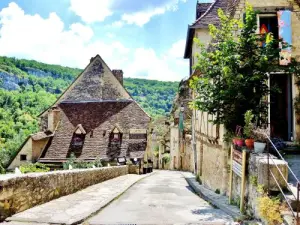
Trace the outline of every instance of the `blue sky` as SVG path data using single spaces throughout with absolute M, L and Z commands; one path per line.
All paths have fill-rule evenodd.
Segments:
M 195 12 L 196 0 L 14 0 L 0 0 L 0 55 L 11 56 L 22 58 L 33 59 L 47 63 L 56 64 L 73 67 L 84 68 L 88 63 L 90 58 L 97 54 L 101 55 L 111 69 L 123 69 L 125 76 L 150 79 L 167 80 L 180 80 L 188 75 L 188 61 L 183 59 L 183 55 L 188 24 L 192 23 L 195 19 Z

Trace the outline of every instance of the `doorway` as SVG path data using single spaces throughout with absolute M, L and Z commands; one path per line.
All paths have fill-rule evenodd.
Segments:
M 293 130 L 292 123 L 293 125 L 292 107 L 293 109 L 292 102 L 292 86 L 291 75 L 283 74 L 270 74 L 270 85 L 271 89 L 270 100 L 270 129 L 272 137 L 280 138 L 286 141 L 291 141 L 293 136 Z

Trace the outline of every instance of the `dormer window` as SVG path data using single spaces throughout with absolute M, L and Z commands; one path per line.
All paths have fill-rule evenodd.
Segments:
M 73 134 L 72 140 L 71 143 L 71 147 L 72 151 L 75 155 L 77 158 L 80 155 L 83 147 L 86 134 L 86 132 L 80 123 L 79 125 L 77 125 Z
M 110 135 L 110 141 L 109 139 L 110 144 L 116 145 L 120 145 L 122 140 L 122 132 L 119 127 L 116 126 L 112 131 Z

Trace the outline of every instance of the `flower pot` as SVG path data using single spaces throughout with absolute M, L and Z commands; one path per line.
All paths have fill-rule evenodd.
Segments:
M 236 139 L 236 145 L 240 147 L 242 147 L 244 144 L 244 140 L 242 139 Z
M 238 144 L 236 142 L 237 138 L 233 138 L 232 141 L 234 145 Z
M 246 144 L 247 148 L 252 149 L 254 148 L 254 139 L 246 139 L 245 142 L 245 146 Z
M 254 152 L 257 153 L 263 153 L 266 146 L 266 143 L 258 142 L 254 142 Z

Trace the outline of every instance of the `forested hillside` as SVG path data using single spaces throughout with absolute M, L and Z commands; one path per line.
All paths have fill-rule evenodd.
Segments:
M 21 60 L 13 58 L 4 57 L 0 57 L 0 160 L 3 166 L 26 138 L 30 134 L 38 130 L 38 124 L 37 115 L 52 104 L 56 99 L 74 79 L 78 76 L 81 71 L 80 69 L 69 68 L 56 65 L 50 65 L 31 60 Z M 173 99 L 178 87 L 178 82 L 164 82 L 152 80 L 125 78 L 124 83 L 125 87 L 136 101 L 153 117 L 162 116 L 167 115 L 170 111 Z

